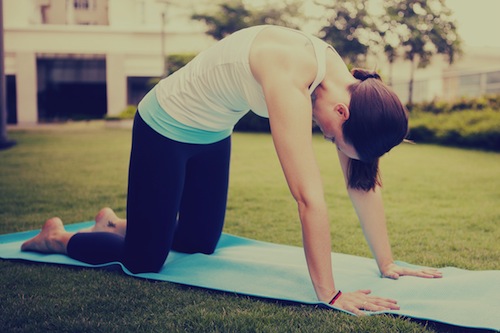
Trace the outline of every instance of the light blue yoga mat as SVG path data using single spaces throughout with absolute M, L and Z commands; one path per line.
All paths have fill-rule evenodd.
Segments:
M 344 291 L 352 291 L 360 289 L 371 289 L 373 294 L 396 299 L 401 307 L 400 311 L 386 311 L 393 314 L 469 328 L 500 330 L 500 271 L 471 271 L 449 267 L 441 269 L 444 275 L 443 279 L 424 279 L 412 277 L 402 277 L 398 280 L 382 279 L 374 260 L 350 255 L 333 253 L 333 263 L 336 285 Z M 306 304 L 319 304 L 311 284 L 302 248 L 269 243 L 223 234 L 216 251 L 213 255 L 170 253 L 165 265 L 161 272 L 134 275 L 122 267 L 125 273 L 138 277 L 165 281 L 265 298 L 296 302 Z M 31 252 L 20 252 L 21 243 L 35 235 L 40 231 L 29 231 L 14 234 L 0 235 L 0 258 L 89 267 L 99 267 L 80 262 L 61 255 L 47 255 Z M 92 221 L 66 226 L 67 230 L 74 231 L 92 224 Z M 401 261 L 401 265 L 412 266 Z

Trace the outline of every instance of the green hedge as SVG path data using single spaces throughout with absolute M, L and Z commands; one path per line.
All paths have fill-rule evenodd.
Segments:
M 270 124 L 268 118 L 261 117 L 252 112 L 248 112 L 245 116 L 241 118 L 234 128 L 234 131 L 239 132 L 265 132 L 270 133 Z
M 105 118 L 107 120 L 118 120 L 133 119 L 135 115 L 137 108 L 137 106 L 135 105 L 129 105 L 117 115 L 112 116 L 106 115 Z
M 434 101 L 415 104 L 409 107 L 410 113 L 410 138 L 416 142 L 431 143 L 461 147 L 482 149 L 496 151 L 500 151 L 500 94 L 495 95 L 486 95 L 479 97 L 468 98 L 464 97 L 451 102 L 441 101 Z
M 429 143 L 434 143 L 461 147 L 485 149 L 495 151 L 500 151 L 500 112 L 489 109 L 480 111 L 474 110 L 469 110 L 456 112 L 435 114 L 427 112 L 412 112 L 410 116 L 410 139 L 416 142 Z
M 457 111 L 472 110 L 485 110 L 492 109 L 490 110 L 500 111 L 500 94 L 495 95 L 486 95 L 478 97 L 463 97 L 451 102 L 435 100 L 433 101 L 414 104 L 408 107 L 409 111 L 426 112 L 432 113 L 434 114 L 449 113 Z

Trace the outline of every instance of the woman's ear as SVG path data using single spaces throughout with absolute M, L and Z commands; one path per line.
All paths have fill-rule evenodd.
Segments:
M 346 104 L 342 103 L 337 103 L 334 107 L 334 111 L 337 115 L 341 117 L 343 121 L 344 121 L 348 120 L 350 116 L 350 112 L 348 107 Z

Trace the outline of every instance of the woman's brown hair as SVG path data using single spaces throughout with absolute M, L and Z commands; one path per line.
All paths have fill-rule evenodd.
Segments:
M 377 185 L 381 185 L 379 173 L 379 158 L 395 146 L 401 143 L 408 134 L 408 113 L 398 97 L 391 88 L 384 84 L 377 73 L 361 69 L 353 69 L 352 74 L 358 81 L 348 87 L 351 97 L 349 108 L 350 116 L 343 125 L 343 134 L 346 141 L 353 145 L 360 159 L 358 160 L 350 159 L 348 173 L 348 187 L 368 191 L 374 189 Z

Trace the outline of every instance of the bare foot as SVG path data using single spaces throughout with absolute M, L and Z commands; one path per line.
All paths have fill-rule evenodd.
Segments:
M 107 207 L 101 209 L 95 217 L 96 224 L 89 228 L 80 230 L 80 232 L 109 232 L 116 233 L 120 235 L 125 236 L 126 228 L 126 221 L 119 218 L 111 208 Z
M 32 251 L 46 253 L 61 253 L 65 255 L 67 243 L 73 234 L 65 231 L 61 218 L 55 217 L 46 221 L 42 228 L 41 232 L 36 236 L 22 244 L 21 249 L 23 251 Z

